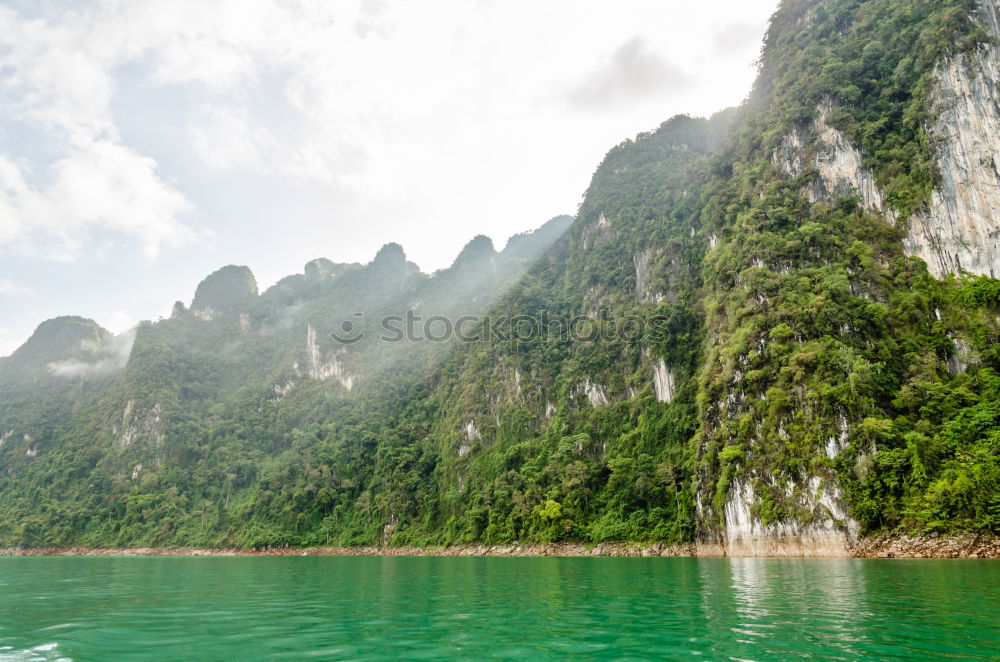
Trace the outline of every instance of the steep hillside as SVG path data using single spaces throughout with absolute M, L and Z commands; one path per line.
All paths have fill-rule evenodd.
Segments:
M 702 553 L 837 555 L 846 553 L 860 535 L 886 531 L 944 534 L 997 531 L 1000 526 L 1000 420 L 997 341 L 1000 284 L 991 265 L 1000 228 L 1000 175 L 995 167 L 998 98 L 993 67 L 998 9 L 996 2 L 785 2 L 773 19 L 754 92 L 745 107 L 704 122 L 681 117 L 612 150 L 596 173 L 565 249 L 545 260 L 500 303 L 503 314 L 586 318 L 613 340 L 517 338 L 471 348 L 451 360 L 437 383 L 435 421 L 427 438 L 405 442 L 434 449 L 433 483 L 386 501 L 381 516 L 399 541 L 621 540 L 699 542 Z M 626 319 L 640 319 L 648 333 L 634 338 L 619 331 Z
M 0 364 L 0 430 L 8 430 L 0 456 L 0 543 L 120 545 L 442 544 L 480 542 L 619 541 L 686 543 L 706 554 L 843 555 L 869 534 L 1000 534 L 1000 90 L 1000 3 L 995 0 L 784 0 L 771 22 L 755 87 L 745 104 L 705 120 L 680 116 L 613 148 L 597 169 L 571 228 L 562 218 L 496 252 L 487 238 L 474 238 L 450 268 L 428 277 L 389 244 L 365 267 L 319 260 L 260 295 L 247 269 L 228 266 L 202 283 L 190 310 L 178 303 L 171 319 L 139 326 L 124 370 L 111 370 L 123 344 L 84 320 L 54 321 L 52 348 L 33 342 Z M 385 320 L 473 318 L 464 341 L 384 340 Z

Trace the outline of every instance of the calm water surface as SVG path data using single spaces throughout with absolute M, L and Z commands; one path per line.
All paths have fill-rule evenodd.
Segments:
M 726 559 L 290 558 L 0 558 L 0 660 L 171 660 L 332 659 L 384 660 L 505 659 L 672 659 L 699 656 L 705 659 L 784 660 L 805 656 L 817 659 L 1000 659 L 1000 564 L 988 561 L 894 561 Z

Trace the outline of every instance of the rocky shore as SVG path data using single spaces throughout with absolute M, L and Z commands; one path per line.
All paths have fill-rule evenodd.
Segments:
M 426 556 L 479 557 L 680 557 L 696 556 L 695 546 L 643 545 L 615 543 L 611 544 L 587 545 L 580 543 L 555 543 L 557 544 L 505 545 L 466 545 L 442 547 L 314 547 L 310 548 L 274 547 L 255 549 L 224 548 L 216 549 L 181 548 L 121 548 L 117 549 L 76 547 L 68 548 L 16 548 L 0 549 L 0 556 Z
M 223 548 L 219 549 L 173 548 L 121 548 L 117 549 L 76 547 L 66 548 L 16 548 L 0 549 L 0 556 L 217 556 L 221 557 L 244 556 L 441 556 L 464 557 L 679 557 L 720 556 L 715 548 L 701 548 L 695 544 L 681 545 L 606 543 L 595 545 L 579 543 L 556 543 L 552 544 L 467 545 L 443 547 L 350 547 L 346 548 L 324 547 L 307 548 L 279 547 L 256 549 Z M 914 559 L 927 558 L 1000 559 L 1000 537 L 971 535 L 943 538 L 880 535 L 861 539 L 840 557 Z M 789 553 L 788 557 L 802 555 Z
M 945 537 L 927 536 L 921 537 L 880 535 L 863 538 L 852 548 L 852 556 L 864 558 L 949 558 L 994 559 L 1000 558 L 1000 537 L 976 535 Z

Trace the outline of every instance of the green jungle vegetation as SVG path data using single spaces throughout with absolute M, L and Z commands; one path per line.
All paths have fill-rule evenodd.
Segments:
M 424 275 L 392 244 L 364 267 L 317 260 L 262 294 L 246 268 L 225 267 L 200 285 L 190 309 L 178 302 L 170 319 L 140 325 L 132 338 L 116 338 L 80 317 L 50 320 L 0 367 L 0 546 L 229 546 L 492 543 L 565 540 L 685 542 L 717 538 L 727 497 L 736 483 L 752 485 L 761 522 L 811 521 L 823 513 L 801 506 L 811 478 L 839 489 L 863 533 L 1000 533 L 1000 280 L 966 275 L 938 281 L 902 247 L 910 215 L 925 209 L 938 177 L 932 156 L 930 90 L 936 63 L 986 43 L 973 0 L 785 0 L 771 21 L 755 88 L 745 104 L 705 120 L 680 115 L 611 149 L 596 171 L 575 219 L 559 218 L 496 252 L 484 237 L 473 240 L 449 270 Z M 770 158 L 793 127 L 807 127 L 824 103 L 834 109 L 828 121 L 860 149 L 898 219 L 867 212 L 856 195 L 812 203 L 806 192 L 819 174 L 811 169 L 791 180 Z M 453 318 L 466 314 L 584 319 L 613 339 L 598 341 L 562 334 L 518 334 L 472 343 L 377 343 L 379 317 L 410 311 Z M 328 336 L 349 321 L 366 337 L 356 344 L 340 345 Z M 640 338 L 612 333 L 623 319 L 641 320 L 646 331 Z M 832 439 L 844 446 L 834 458 L 825 451 Z

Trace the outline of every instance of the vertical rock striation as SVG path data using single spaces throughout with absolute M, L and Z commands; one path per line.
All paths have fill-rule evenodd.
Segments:
M 928 211 L 909 218 L 905 246 L 908 253 L 922 258 L 935 278 L 964 272 L 1000 278 L 1000 47 L 988 44 L 972 55 L 961 54 L 938 65 L 931 101 L 936 120 L 928 130 L 936 144 L 935 160 L 941 179 L 930 200 Z M 811 201 L 832 201 L 852 193 L 858 195 L 865 209 L 883 214 L 894 223 L 898 214 L 886 203 L 872 172 L 864 166 L 862 153 L 828 122 L 834 108 L 828 102 L 817 107 L 817 119 L 808 127 L 794 127 L 771 157 L 773 164 L 787 176 L 795 177 L 814 167 L 819 174 L 807 192 Z M 994 37 L 1000 37 L 1000 0 L 982 0 L 982 19 Z
M 802 511 L 812 514 L 812 521 L 787 520 L 765 524 L 754 512 L 757 499 L 752 480 L 737 481 L 731 487 L 724 511 L 725 517 L 724 540 L 721 546 L 707 546 L 699 552 L 704 554 L 719 553 L 729 556 L 841 557 L 850 555 L 850 549 L 857 540 L 860 527 L 849 515 L 843 504 L 843 495 L 838 488 L 825 485 L 819 477 L 813 477 L 799 486 L 789 483 L 786 489 L 790 493 L 798 491 L 797 502 Z
M 939 142 L 936 158 L 941 178 L 938 189 L 933 193 L 929 213 L 911 218 L 906 244 L 908 252 L 923 258 L 932 274 L 939 278 L 963 271 L 1000 278 L 1000 93 L 1000 48 L 991 44 L 972 56 L 961 55 L 942 64 L 936 73 L 937 83 L 933 98 L 934 108 L 939 115 L 930 132 Z

